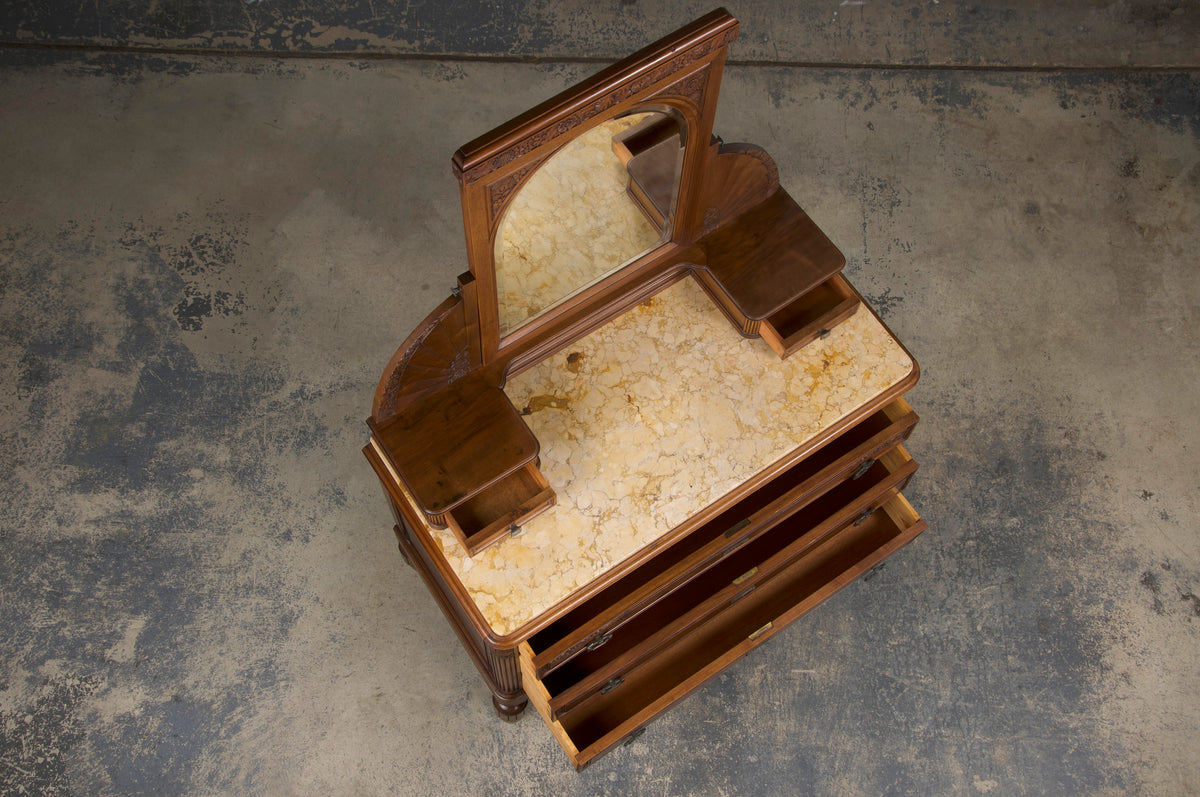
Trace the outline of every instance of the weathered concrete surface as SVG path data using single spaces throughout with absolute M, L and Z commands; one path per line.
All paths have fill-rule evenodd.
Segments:
M 103 2 L 0 0 L 0 42 L 283 52 L 466 55 L 476 57 L 616 60 L 718 5 L 698 0 L 591 2 L 584 0 L 481 0 L 415 3 L 397 0 L 282 0 L 114 0 Z M 1198 66 L 1200 7 L 1194 0 L 1063 0 L 1051 3 L 986 0 L 831 0 L 819 3 L 727 3 L 743 23 L 743 35 L 730 51 L 734 60 L 799 63 L 1066 66 Z
M 659 720 L 642 739 L 576 776 L 536 715 L 510 726 L 493 717 L 485 688 L 418 578 L 399 561 L 380 489 L 359 451 L 377 373 L 404 336 L 445 294 L 464 265 L 460 215 L 448 159 L 455 146 L 582 76 L 582 67 L 479 64 L 294 62 L 8 53 L 0 81 L 0 386 L 0 480 L 0 779 L 6 793 L 505 794 L 1190 794 L 1200 789 L 1194 739 L 1200 730 L 1199 353 L 1200 75 L 1053 75 L 730 68 L 717 127 L 726 139 L 759 142 L 777 157 L 783 182 L 849 256 L 848 271 L 922 363 L 924 377 L 910 399 L 924 419 L 909 447 L 922 467 L 908 492 L 931 528 L 910 547 Z

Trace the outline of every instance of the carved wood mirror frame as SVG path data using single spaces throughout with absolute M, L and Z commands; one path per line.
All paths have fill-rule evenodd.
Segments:
M 462 147 L 454 156 L 454 168 L 460 187 L 470 273 L 459 277 L 466 319 L 481 365 L 518 370 L 550 353 L 555 347 L 603 323 L 653 291 L 676 269 L 688 247 L 700 236 L 704 225 L 704 179 L 713 147 L 709 145 L 727 47 L 737 37 L 738 21 L 720 8 Z M 679 183 L 674 224 L 668 240 L 514 330 L 501 336 L 494 243 L 506 209 L 530 176 L 564 146 L 598 124 L 638 109 L 667 109 L 686 123 L 686 146 Z

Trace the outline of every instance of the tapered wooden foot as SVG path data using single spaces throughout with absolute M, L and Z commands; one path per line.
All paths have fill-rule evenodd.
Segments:
M 522 692 L 515 696 L 504 696 L 493 693 L 492 700 L 494 708 L 499 717 L 507 722 L 516 722 L 524 712 L 528 702 L 526 695 Z

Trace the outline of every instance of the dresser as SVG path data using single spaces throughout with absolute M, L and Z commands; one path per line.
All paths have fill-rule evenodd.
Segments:
M 901 493 L 917 466 L 903 446 L 918 418 L 903 397 L 920 375 L 917 364 L 843 275 L 844 257 L 780 185 L 773 161 L 756 146 L 723 144 L 710 129 L 726 52 L 737 33 L 737 21 L 719 9 L 458 150 L 454 163 L 462 194 L 470 267 L 449 297 L 405 340 L 385 368 L 374 398 L 365 455 L 382 483 L 403 558 L 427 586 L 489 687 L 499 716 L 515 720 L 531 703 L 577 769 L 638 735 L 648 722 L 918 535 L 926 526 Z

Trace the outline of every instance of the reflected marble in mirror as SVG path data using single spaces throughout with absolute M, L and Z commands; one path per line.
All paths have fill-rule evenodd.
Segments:
M 636 113 L 604 122 L 571 141 L 548 160 L 522 186 L 505 213 L 495 239 L 495 271 L 501 336 L 512 332 L 629 263 L 670 238 L 685 139 L 675 118 L 659 112 Z

